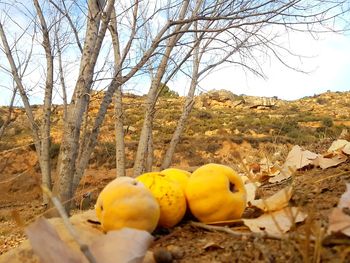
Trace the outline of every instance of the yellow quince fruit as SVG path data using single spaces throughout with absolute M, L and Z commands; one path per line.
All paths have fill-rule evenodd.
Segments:
M 116 230 L 125 227 L 134 228 L 147 231 L 151 233 L 157 226 L 160 215 L 160 209 L 157 201 L 147 187 L 133 178 L 129 177 L 119 177 L 107 184 L 103 190 L 99 194 L 95 207 L 97 217 L 101 223 L 102 229 L 107 232 L 112 230 Z
M 193 215 L 202 222 L 209 223 L 213 222 L 231 220 L 241 218 L 246 206 L 246 191 L 242 179 L 232 168 L 223 165 L 210 163 L 199 168 L 193 172 L 188 182 L 186 189 L 186 196 L 189 207 Z
M 185 189 L 186 189 L 189 178 L 191 175 L 191 173 L 187 171 L 175 168 L 169 168 L 164 170 L 163 170 L 159 173 L 161 174 L 166 178 L 167 178 L 176 182 L 179 183 L 184 193 L 185 193 Z
M 160 226 L 169 228 L 174 226 L 181 221 L 186 211 L 186 201 L 185 196 L 181 188 L 180 184 L 162 176 L 159 172 L 151 172 L 140 175 L 136 179 L 136 180 L 143 183 L 152 193 L 157 200 L 159 204 L 160 210 L 160 216 L 158 224 Z

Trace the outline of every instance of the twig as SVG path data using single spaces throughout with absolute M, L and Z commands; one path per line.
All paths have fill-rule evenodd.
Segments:
M 6 180 L 0 181 L 0 184 L 3 184 L 8 183 L 15 180 L 16 179 L 21 176 L 25 174 L 30 170 L 28 169 L 16 175 L 11 178 Z
M 192 222 L 194 221 L 190 222 L 190 225 L 201 228 L 211 231 L 215 231 L 224 232 L 231 235 L 235 237 L 247 237 L 262 238 L 266 238 L 270 239 L 279 240 L 286 238 L 285 237 L 281 235 L 275 235 L 264 233 L 256 233 L 250 232 L 252 233 L 246 233 L 235 231 L 227 227 L 225 227 L 209 225 L 203 223 L 197 222 Z
M 315 181 L 315 183 L 319 183 L 325 180 L 326 180 L 336 177 L 345 175 L 350 176 L 350 173 L 348 171 L 344 171 L 346 172 L 343 172 L 336 174 L 331 175 L 321 179 Z
M 79 245 L 80 249 L 90 263 L 97 263 L 96 259 L 94 257 L 89 249 L 89 247 L 81 241 L 78 234 L 75 230 L 73 226 L 70 222 L 67 214 L 64 208 L 58 199 L 52 195 L 52 193 L 46 186 L 42 185 L 41 188 L 42 186 L 43 193 L 47 195 L 51 200 L 54 205 L 58 211 L 63 221 L 64 225 L 78 245 Z

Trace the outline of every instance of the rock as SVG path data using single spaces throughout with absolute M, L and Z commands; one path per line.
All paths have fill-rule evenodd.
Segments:
M 217 102 L 222 102 L 231 101 L 235 100 L 238 96 L 227 90 L 212 90 L 205 94 L 209 99 L 219 101 Z

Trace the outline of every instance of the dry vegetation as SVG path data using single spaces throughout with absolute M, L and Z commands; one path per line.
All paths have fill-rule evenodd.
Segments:
M 345 132 L 350 122 L 349 115 L 350 93 L 326 93 L 290 102 L 278 100 L 275 105 L 263 105 L 258 98 L 250 98 L 245 96 L 223 97 L 211 97 L 206 94 L 197 97 L 194 109 L 191 114 L 187 127 L 178 147 L 172 165 L 189 169 L 206 163 L 213 162 L 231 165 L 243 172 L 242 162 L 248 167 L 267 156 L 274 161 L 283 161 L 292 145 L 298 144 L 307 149 L 320 153 L 325 151 L 333 140 L 341 135 L 345 138 L 349 138 Z M 317 235 L 327 223 L 327 216 L 331 208 L 335 206 L 339 197 L 344 191 L 350 164 L 347 162 L 338 167 L 323 171 L 319 169 L 300 171 L 296 174 L 295 193 L 290 201 L 311 211 L 312 215 L 304 225 L 288 240 L 267 240 L 251 237 L 236 238 L 224 233 L 201 230 L 184 223 L 171 231 L 157 233 L 158 240 L 153 248 L 176 246 L 184 256 L 178 262 L 231 262 L 232 257 L 237 258 L 237 262 L 249 262 L 256 260 L 263 262 L 309 262 L 315 259 L 315 253 L 327 261 L 346 259 L 347 253 L 342 252 L 347 245 L 329 246 L 321 247 L 313 242 L 299 238 L 311 235 Z M 14 114 L 14 119 L 7 129 L 6 135 L 0 143 L 0 190 L 2 194 L 0 198 L 0 253 L 4 253 L 24 239 L 23 231 L 14 221 L 12 211 L 17 210 L 26 225 L 45 210 L 40 204 L 39 169 L 34 149 L 31 144 L 30 130 L 23 110 L 17 107 Z M 115 176 L 115 148 L 113 106 L 111 106 L 101 131 L 99 143 L 92 156 L 89 167 L 81 183 L 77 196 L 76 203 L 79 208 L 82 192 L 92 191 L 91 207 L 101 188 Z M 154 123 L 154 151 L 156 166 L 159 166 L 166 147 L 176 126 L 176 121 L 180 114 L 184 98 L 161 98 L 156 107 L 157 111 Z M 143 108 L 134 106 L 141 104 L 145 98 L 128 95 L 123 99 L 126 106 L 126 143 L 127 167 L 132 168 L 140 129 L 142 124 Z M 57 106 L 52 117 L 53 123 L 51 158 L 57 162 L 62 126 L 62 108 Z M 89 110 L 89 119 L 96 114 L 100 93 L 95 95 Z M 260 196 L 265 196 L 283 187 L 283 185 L 261 187 Z M 237 160 L 237 150 L 244 160 Z M 36 113 L 36 118 L 41 119 L 39 109 Z M 317 175 L 318 181 L 313 180 Z M 5 113 L 6 108 L 0 110 Z

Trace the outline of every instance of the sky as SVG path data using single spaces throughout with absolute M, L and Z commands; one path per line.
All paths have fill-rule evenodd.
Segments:
M 265 74 L 265 78 L 258 77 L 248 72 L 243 71 L 241 67 L 235 67 L 230 64 L 225 64 L 215 69 L 199 83 L 199 90 L 203 92 L 215 89 L 226 89 L 238 95 L 243 94 L 257 96 L 264 96 L 269 97 L 276 96 L 281 99 L 288 100 L 295 100 L 306 96 L 310 96 L 328 91 L 350 91 L 350 32 L 346 35 L 331 33 L 321 34 L 318 39 L 314 39 L 310 34 L 292 32 L 285 35 L 282 41 L 287 47 L 295 53 L 301 56 L 291 56 L 284 58 L 288 64 L 307 73 L 300 72 L 287 68 L 274 57 L 267 58 L 266 56 L 257 58 Z M 30 73 L 31 84 L 28 86 L 37 85 L 37 91 L 32 93 L 31 98 L 31 102 L 35 104 L 42 104 L 42 96 L 43 90 L 38 84 L 40 79 L 43 79 L 45 69 L 37 65 Z M 185 76 L 179 76 L 167 84 L 170 88 L 176 91 L 182 96 L 186 95 L 190 80 Z M 11 97 L 11 92 L 5 85 L 12 85 L 11 80 L 5 78 L 0 71 L 0 105 L 8 105 Z M 132 92 L 139 94 L 145 94 L 149 86 L 150 79 L 145 77 L 135 79 L 136 81 L 130 82 L 127 87 Z M 67 82 L 69 86 L 74 87 L 75 82 L 79 63 L 77 59 L 74 63 L 69 63 L 67 67 Z M 54 93 L 54 103 L 62 103 L 59 93 Z M 0 59 L 0 65 L 7 60 L 2 53 Z M 31 36 L 25 36 L 30 42 Z M 37 53 L 37 57 L 43 56 Z M 20 100 L 19 95 L 17 100 Z M 17 105 L 22 103 L 17 102 Z
M 254 75 L 250 73 L 246 73 L 240 68 L 229 65 L 225 65 L 211 73 L 200 83 L 200 87 L 204 92 L 213 89 L 225 89 L 237 94 L 243 94 L 257 96 L 265 96 L 269 97 L 276 96 L 281 99 L 292 100 L 325 92 L 329 90 L 334 91 L 350 91 L 350 35 L 342 35 L 334 33 L 328 33 L 323 35 L 317 40 L 313 39 L 310 35 L 297 33 L 294 33 L 289 36 L 292 48 L 295 52 L 303 56 L 301 59 L 297 58 L 289 60 L 290 64 L 305 72 L 300 72 L 287 68 L 275 58 L 267 60 L 262 59 L 261 64 L 266 76 L 265 79 Z M 184 78 L 175 80 L 175 81 L 169 84 L 170 88 L 178 91 L 180 95 L 186 95 L 183 87 L 189 81 Z

